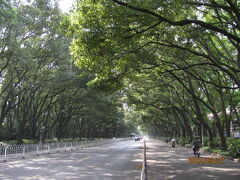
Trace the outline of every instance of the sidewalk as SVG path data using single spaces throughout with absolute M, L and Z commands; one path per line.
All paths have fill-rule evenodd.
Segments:
M 147 160 L 148 180 L 176 179 L 181 180 L 191 179 L 198 180 L 218 179 L 229 180 L 240 180 L 240 163 L 235 162 L 225 159 L 223 165 L 219 164 L 189 164 L 187 159 L 193 157 L 192 150 L 187 148 L 176 146 L 176 148 L 172 148 L 171 145 L 158 140 L 154 140 L 150 139 L 151 140 L 147 140 Z M 211 157 L 211 155 L 202 153 L 200 157 Z

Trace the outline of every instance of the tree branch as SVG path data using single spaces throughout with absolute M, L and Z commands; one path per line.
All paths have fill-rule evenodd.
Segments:
M 238 42 L 240 42 L 240 38 L 230 33 L 225 30 L 219 28 L 208 23 L 198 20 L 193 20 L 187 19 L 179 21 L 172 21 L 154 12 L 147 9 L 137 7 L 118 0 L 111 0 L 114 2 L 119 5 L 126 7 L 133 10 L 147 14 L 148 14 L 157 18 L 162 22 L 166 22 L 171 25 L 176 26 L 183 26 L 187 25 L 192 24 L 198 25 L 205 29 L 220 33 Z

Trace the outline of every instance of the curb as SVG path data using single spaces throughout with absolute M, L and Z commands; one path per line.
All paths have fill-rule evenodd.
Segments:
M 228 160 L 229 160 L 240 163 L 240 159 L 238 159 L 228 156 L 215 153 L 212 153 L 208 151 L 203 150 L 200 152 L 203 152 L 212 156 L 222 157 Z M 185 147 L 187 146 L 180 145 L 180 146 L 188 149 L 192 149 L 187 147 Z
M 208 151 L 204 151 L 204 149 L 202 152 L 209 154 L 212 156 L 215 156 L 225 158 L 225 159 L 240 163 L 240 159 L 234 158 L 229 156 L 223 155 L 216 153 L 212 153 Z
M 234 158 L 227 156 L 218 154 L 218 156 L 222 157 L 229 160 L 234 161 Z

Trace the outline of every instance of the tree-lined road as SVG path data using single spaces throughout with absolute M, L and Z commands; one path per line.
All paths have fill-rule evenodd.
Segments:
M 80 150 L 76 150 L 45 155 L 33 158 L 28 158 L 24 160 L 7 162 L 8 163 L 0 163 L 0 179 L 3 180 L 136 180 L 140 180 L 141 171 L 143 143 L 141 142 L 129 141 L 123 141 L 97 147 L 89 148 Z M 192 151 L 193 150 L 177 146 L 174 150 L 170 145 L 157 140 L 147 140 L 147 158 L 148 176 L 149 180 L 174 179 L 182 180 L 183 179 L 220 179 L 237 180 L 240 176 L 240 164 L 229 160 L 225 160 L 223 165 L 211 164 L 188 164 L 188 158 L 192 157 Z M 208 154 L 202 153 L 202 157 L 212 157 Z
M 30 158 L 23 160 L 11 162 L 3 163 L 0 164 L 0 179 L 3 180 L 50 180 L 57 180 L 68 179 L 75 180 L 79 179 L 90 180 L 106 180 L 129 180 L 140 179 L 141 170 L 140 166 L 142 162 L 142 142 L 125 141 L 106 145 L 99 147 L 95 147 L 81 150 L 77 150 L 46 155 L 30 159 Z

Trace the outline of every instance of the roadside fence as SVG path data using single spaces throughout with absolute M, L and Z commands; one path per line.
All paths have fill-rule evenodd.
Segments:
M 81 149 L 91 147 L 100 146 L 102 145 L 116 142 L 126 140 L 126 138 L 118 138 L 114 139 L 110 139 L 96 140 L 91 140 L 72 142 L 52 143 L 35 144 L 21 145 L 1 146 L 0 147 L 0 162 L 5 162 L 9 160 L 7 159 L 12 159 L 16 158 L 17 159 L 21 158 L 25 158 L 30 155 L 38 155 L 46 153 L 57 153 L 61 151 L 65 151 Z

